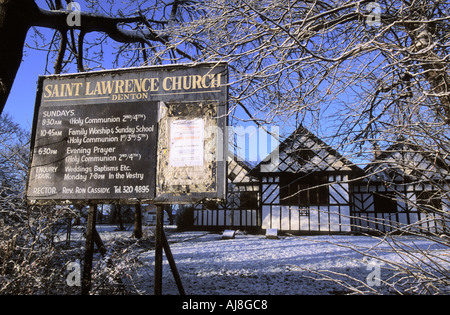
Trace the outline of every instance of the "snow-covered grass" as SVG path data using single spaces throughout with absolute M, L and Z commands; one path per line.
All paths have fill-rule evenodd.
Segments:
M 449 277 L 450 253 L 448 245 L 438 243 L 427 239 L 410 236 L 397 236 L 387 239 L 364 236 L 283 236 L 276 240 L 266 239 L 264 235 L 255 235 L 238 233 L 235 239 L 223 240 L 221 234 L 196 231 L 192 232 L 177 232 L 169 227 L 166 232 L 174 258 L 187 294 L 205 294 L 210 295 L 243 294 L 253 295 L 262 294 L 278 295 L 295 294 L 342 294 L 359 292 L 391 294 L 400 293 L 425 293 L 423 287 L 433 285 L 417 277 L 417 266 L 440 277 Z M 126 248 L 126 263 L 118 255 L 115 264 L 123 271 L 121 276 L 125 283 L 134 293 L 153 294 L 154 268 L 154 251 L 152 246 L 141 246 L 146 242 L 151 243 L 152 239 L 150 236 L 145 242 Z M 179 294 L 167 261 L 164 256 L 163 294 Z M 129 240 L 130 232 L 116 232 L 100 226 L 98 229 L 105 243 L 127 239 Z M 449 286 L 439 287 L 439 292 L 449 293 Z M 411 279 L 425 282 L 419 285 L 412 283 Z

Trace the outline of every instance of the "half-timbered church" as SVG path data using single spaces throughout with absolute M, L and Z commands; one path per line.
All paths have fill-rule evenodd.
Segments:
M 430 232 L 448 233 L 449 222 L 440 213 L 448 215 L 449 207 L 448 186 L 447 182 L 450 178 L 448 162 L 442 158 L 428 156 L 416 147 L 406 141 L 399 141 L 383 152 L 379 153 L 375 160 L 363 169 L 354 164 L 308 130 L 302 126 L 296 130 L 263 161 L 254 168 L 232 156 L 228 158 L 228 196 L 225 204 L 215 209 L 209 209 L 204 206 L 197 208 L 194 213 L 194 227 L 201 229 L 227 229 L 260 230 L 275 229 L 292 233 L 302 234 L 370 232 L 414 229 L 418 228 Z M 442 186 L 437 189 L 436 183 Z M 444 195 L 439 191 L 446 191 Z
M 259 178 L 261 190 L 261 201 L 262 229 L 274 228 L 285 231 L 310 233 L 315 232 L 351 232 L 350 216 L 349 178 L 358 172 L 359 168 L 348 161 L 337 152 L 305 128 L 301 126 L 283 142 L 276 151 L 272 152 L 269 161 L 275 161 L 278 157 L 278 163 L 271 163 L 272 167 L 267 167 L 263 161 L 250 172 Z
M 423 149 L 401 137 L 396 142 L 383 152 L 378 155 L 375 160 L 366 167 L 363 178 L 351 186 L 353 230 L 362 232 L 387 231 L 414 231 L 418 230 L 437 233 L 449 233 L 450 222 L 446 221 L 445 217 L 449 218 L 449 182 L 450 176 L 448 162 L 438 153 L 428 153 Z

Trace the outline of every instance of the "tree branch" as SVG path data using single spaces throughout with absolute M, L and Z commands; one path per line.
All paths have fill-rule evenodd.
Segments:
M 116 41 L 123 43 L 130 43 L 146 41 L 161 41 L 161 39 L 156 33 L 151 30 L 127 30 L 119 27 L 120 24 L 125 23 L 129 23 L 144 22 L 140 16 L 121 18 L 116 18 L 103 15 L 83 12 L 78 12 L 81 17 L 81 22 L 79 26 L 76 25 L 71 28 L 67 23 L 67 18 L 71 12 L 59 10 L 56 11 L 46 10 L 38 8 L 37 14 L 33 17 L 32 26 L 37 26 L 56 29 L 62 32 L 66 32 L 70 29 L 76 29 L 81 31 L 86 34 L 92 32 L 103 32 Z
M 57 57 L 55 63 L 54 68 L 55 74 L 60 74 L 62 70 L 62 65 L 64 58 L 68 41 L 67 36 L 68 35 L 64 32 L 61 32 L 61 39 L 60 46 Z
M 79 72 L 83 72 L 85 71 L 83 63 L 84 54 L 83 50 L 84 36 L 85 36 L 84 32 L 82 32 L 79 34 L 78 41 L 78 48 L 77 63 L 77 67 Z

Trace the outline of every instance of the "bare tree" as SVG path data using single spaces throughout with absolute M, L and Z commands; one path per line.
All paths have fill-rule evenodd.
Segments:
M 197 3 L 194 21 L 175 26 L 179 40 L 194 47 L 202 60 L 225 60 L 230 63 L 233 79 L 231 86 L 233 99 L 252 117 L 270 123 L 274 121 L 295 123 L 317 121 L 329 108 L 334 112 L 344 106 L 344 110 L 357 110 L 355 122 L 346 117 L 346 134 L 349 130 L 355 139 L 374 136 L 384 119 L 400 109 L 411 113 L 411 118 L 418 119 L 417 114 L 431 108 L 442 119 L 447 119 L 448 93 L 446 89 L 448 48 L 448 7 L 443 1 L 380 1 L 376 3 L 368 1 L 245 1 L 214 1 Z M 373 16 L 378 16 L 378 24 L 373 21 Z
M 52 291 L 50 284 L 60 277 L 60 272 L 51 265 L 61 259 L 60 253 L 54 246 L 54 238 L 56 233 L 55 226 L 61 218 L 66 218 L 70 209 L 60 209 L 45 207 L 27 207 L 25 202 L 24 195 L 28 167 L 30 134 L 12 121 L 11 117 L 5 114 L 0 117 L 0 262 L 0 294 L 24 294 L 34 292 L 44 293 Z
M 416 1 L 291 1 L 259 1 L 249 0 L 237 1 L 216 0 L 195 3 L 195 16 L 190 23 L 178 24 L 173 28 L 174 38 L 192 48 L 202 61 L 228 61 L 231 73 L 230 80 L 231 113 L 242 111 L 257 124 L 278 124 L 287 135 L 303 124 L 345 155 L 343 156 L 365 168 L 366 172 L 356 180 L 378 180 L 395 192 L 393 198 L 400 198 L 408 206 L 417 208 L 433 217 L 436 213 L 442 219 L 439 233 L 424 234 L 420 227 L 428 222 L 414 222 L 407 226 L 395 225 L 385 238 L 397 253 L 413 260 L 402 266 L 391 264 L 395 271 L 390 283 L 398 292 L 442 293 L 448 285 L 448 273 L 442 272 L 447 262 L 414 248 L 407 248 L 390 237 L 396 233 L 413 232 L 448 248 L 448 223 L 449 177 L 448 160 L 450 149 L 449 137 L 450 99 L 448 59 L 450 51 L 449 30 L 450 11 L 447 2 L 422 0 Z M 430 193 L 421 195 L 415 199 L 405 199 L 406 184 L 396 185 L 399 178 L 411 185 L 429 185 Z M 388 162 L 375 159 L 380 152 L 396 154 L 399 158 Z M 397 284 L 403 280 L 410 284 L 409 289 L 398 288 Z M 419 269 L 425 265 L 433 265 L 435 269 Z M 442 197 L 442 204 L 435 203 L 436 196 Z M 417 161 L 415 154 L 424 158 Z M 388 178 L 381 173 L 391 173 Z
M 230 85 L 234 105 L 239 107 L 258 123 L 277 123 L 291 129 L 301 123 L 315 123 L 315 129 L 320 129 L 318 121 L 339 111 L 339 124 L 334 125 L 333 134 L 345 135 L 347 145 L 365 144 L 372 139 L 376 140 L 388 125 L 393 130 L 405 125 L 410 126 L 420 121 L 434 124 L 447 122 L 448 110 L 448 7 L 444 1 L 340 1 L 236 1 L 175 1 L 168 3 L 161 1 L 137 1 L 127 5 L 105 4 L 92 0 L 81 9 L 69 4 L 70 10 L 62 10 L 68 5 L 59 1 L 46 1 L 49 10 L 39 8 L 33 0 L 5 1 L 0 2 L 0 35 L 4 36 L 4 48 L 1 57 L 5 61 L 0 72 L 5 101 L 20 62 L 26 33 L 31 28 L 35 29 L 34 38 L 38 40 L 39 30 L 34 27 L 44 27 L 56 30 L 54 37 L 48 41 L 36 43 L 54 52 L 54 71 L 61 73 L 72 59 L 79 71 L 101 67 L 105 57 L 104 50 L 108 37 L 120 43 L 116 48 L 115 64 L 123 66 L 165 63 L 169 62 L 226 60 L 230 64 L 232 81 Z M 100 35 L 89 37 L 91 33 Z M 396 115 L 395 125 L 392 119 Z
M 176 0 L 168 4 L 162 1 L 156 1 L 149 4 L 145 1 L 136 1 L 125 7 L 122 6 L 113 13 L 111 11 L 114 5 L 101 3 L 100 1 L 87 2 L 90 12 L 85 11 L 78 7 L 76 2 L 67 1 L 67 6 L 60 1 L 47 0 L 48 10 L 39 7 L 34 0 L 1 0 L 0 5 L 0 38 L 2 45 L 0 52 L 0 58 L 2 62 L 0 68 L 0 113 L 2 112 L 22 59 L 23 49 L 27 34 L 30 28 L 41 27 L 53 29 L 58 32 L 53 38 L 50 47 L 59 42 L 54 68 L 56 73 L 60 73 L 64 69 L 66 55 L 67 49 L 77 62 L 78 70 L 84 71 L 84 54 L 87 44 L 101 47 L 94 53 L 103 54 L 101 48 L 106 39 L 105 37 L 96 38 L 95 44 L 91 44 L 85 40 L 86 35 L 93 32 L 102 34 L 124 45 L 117 49 L 117 53 L 122 53 L 132 43 L 137 43 L 141 47 L 146 47 L 161 59 L 164 55 L 158 55 L 159 45 L 170 49 L 171 58 L 176 58 L 177 54 L 185 58 L 190 57 L 170 41 L 170 33 L 164 31 L 169 22 L 176 19 L 184 14 L 182 8 L 191 2 Z M 146 58 L 145 53 L 143 53 L 144 61 Z
M 7 204 L 9 203 L 14 204 L 14 201 L 19 202 L 24 198 L 23 194 L 27 176 L 29 152 L 29 134 L 17 124 L 13 122 L 12 118 L 8 115 L 2 115 L 0 118 L 0 185 L 1 191 L 0 191 L 3 202 L 3 210 L 10 208 Z
M 22 57 L 22 51 L 28 29 L 35 27 L 55 29 L 55 36 L 49 40 L 39 37 L 39 29 L 32 35 L 37 47 L 50 49 L 55 73 L 62 73 L 74 62 L 79 72 L 102 67 L 107 46 L 115 45 L 114 66 L 146 65 L 193 61 L 227 61 L 230 69 L 230 114 L 233 119 L 250 120 L 259 125 L 276 124 L 287 134 L 303 124 L 358 165 L 369 167 L 363 177 L 370 179 L 386 170 L 398 169 L 403 173 L 420 175 L 448 202 L 448 179 L 450 111 L 449 69 L 450 41 L 449 5 L 446 1 L 416 0 L 345 1 L 250 0 L 178 1 L 135 1 L 126 6 L 96 1 L 86 2 L 84 11 L 76 12 L 62 9 L 68 5 L 59 1 L 46 0 L 48 11 L 38 7 L 34 0 L 0 0 L 0 61 L 0 109 L 4 106 Z M 428 160 L 433 167 L 423 170 L 409 158 L 395 165 L 374 160 L 374 156 L 398 143 L 413 148 Z M 419 202 L 412 200 L 404 201 L 427 212 L 437 213 L 448 218 L 448 211 L 435 206 L 431 195 Z M 448 277 L 440 267 L 428 283 L 448 285 Z M 449 246 L 446 238 L 436 234 L 428 237 L 445 246 Z M 79 16 L 80 22 L 67 20 L 74 14 Z M 392 178 L 383 178 L 386 185 L 392 184 Z M 399 253 L 405 253 L 405 246 L 400 246 Z M 121 44 L 110 44 L 109 38 Z M 420 293 L 425 287 L 415 286 Z M 241 110 L 249 117 L 244 119 Z
M 278 124 L 287 135 L 301 125 L 307 126 L 353 161 L 362 165 L 370 164 L 376 152 L 389 147 L 401 138 L 415 144 L 431 157 L 445 159 L 448 152 L 449 110 L 448 60 L 450 49 L 448 33 L 450 14 L 448 5 L 443 1 L 333 1 L 255 1 L 251 0 L 237 1 L 216 0 L 194 3 L 191 10 L 191 20 L 172 25 L 172 39 L 203 61 L 228 61 L 230 69 L 230 93 L 232 109 L 243 111 L 257 124 Z M 150 55 L 150 62 L 156 61 Z

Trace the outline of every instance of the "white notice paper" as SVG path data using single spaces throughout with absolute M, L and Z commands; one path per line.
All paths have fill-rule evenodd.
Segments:
M 170 166 L 203 166 L 204 162 L 204 123 L 203 119 L 199 118 L 198 119 L 182 120 L 175 120 L 171 122 L 170 129 Z

